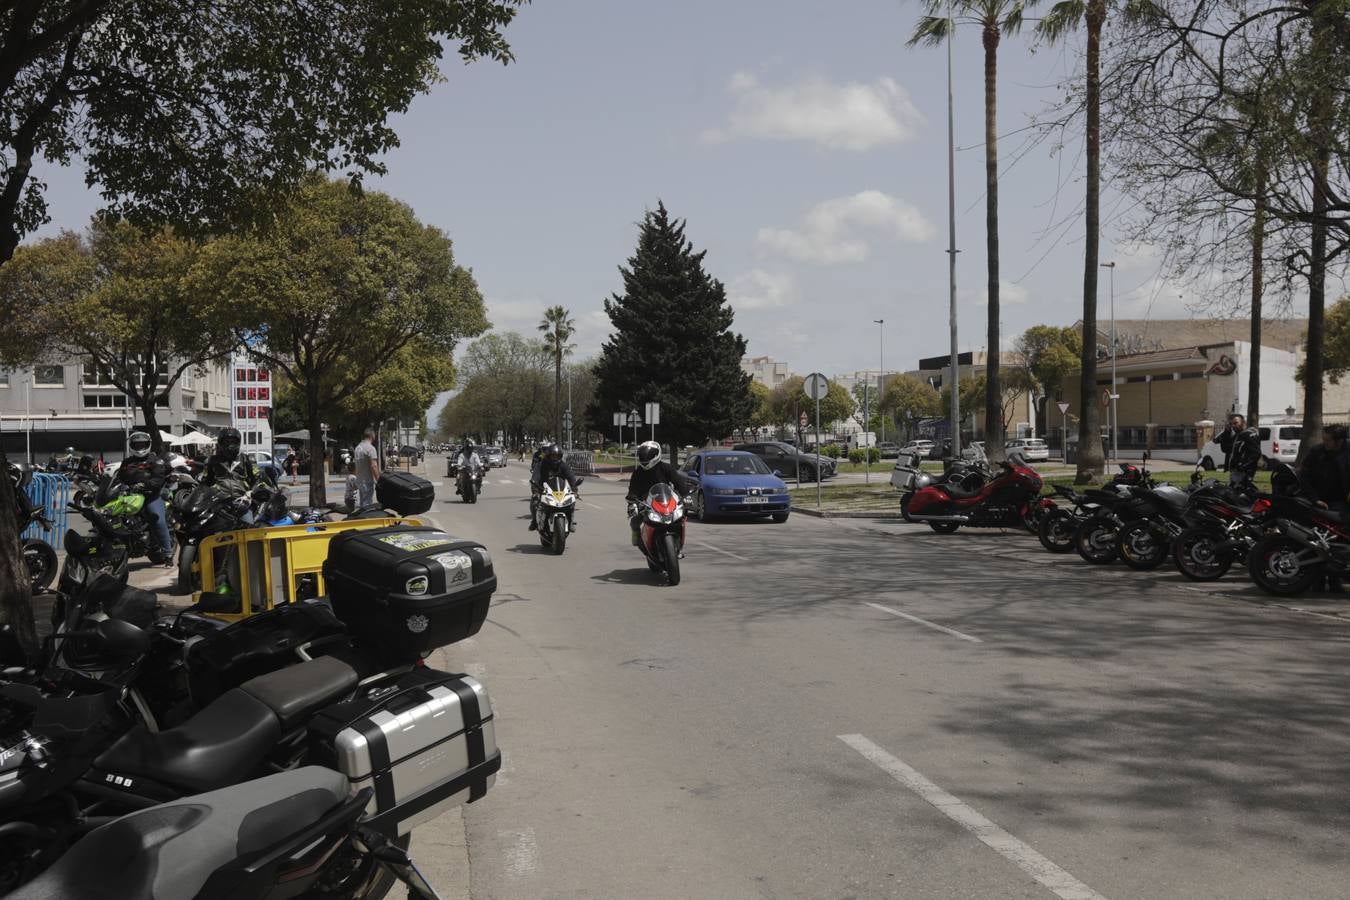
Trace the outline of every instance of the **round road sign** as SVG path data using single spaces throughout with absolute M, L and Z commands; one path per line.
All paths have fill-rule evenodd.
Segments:
M 825 376 L 820 373 L 810 373 L 803 382 L 803 390 L 808 398 L 814 400 L 823 400 L 827 395 L 829 383 Z

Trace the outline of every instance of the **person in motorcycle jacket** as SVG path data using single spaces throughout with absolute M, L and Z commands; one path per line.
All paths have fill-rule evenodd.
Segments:
M 152 512 L 155 518 L 155 533 L 159 546 L 159 558 L 155 561 L 166 568 L 172 566 L 173 553 L 162 490 L 170 470 L 167 459 L 162 455 L 153 452 L 151 435 L 137 430 L 129 435 L 129 455 L 118 468 L 115 480 L 145 497 L 145 507 Z
M 1254 494 L 1256 490 L 1253 481 L 1262 457 L 1259 431 L 1255 426 L 1238 429 L 1231 439 L 1231 450 L 1228 454 L 1228 467 L 1230 475 L 1230 485 L 1244 494 Z
M 259 474 L 250 457 L 241 454 L 242 436 L 238 430 L 232 427 L 226 427 L 219 432 L 215 452 L 210 456 L 200 479 L 201 484 L 215 484 L 221 481 L 242 481 L 248 489 L 256 486 L 259 481 Z
M 637 466 L 631 475 L 626 498 L 630 504 L 641 503 L 656 484 L 669 484 L 684 497 L 694 490 L 693 482 L 664 460 L 660 445 L 653 441 L 648 441 L 639 445 L 636 451 Z M 639 545 L 639 527 L 642 517 L 640 513 L 630 517 L 631 540 L 634 546 Z
M 477 454 L 471 442 L 467 437 L 456 455 L 454 463 L 457 471 L 467 467 L 471 473 L 481 473 L 483 469 L 483 464 L 481 459 Z M 457 483 L 455 492 L 459 493 L 459 488 Z
M 554 442 L 544 446 L 539 453 L 532 467 L 531 480 L 530 522 L 528 530 L 533 531 L 537 530 L 536 511 L 544 482 L 555 477 L 560 477 L 567 481 L 575 494 L 579 495 L 578 484 L 570 468 L 563 459 L 561 447 Z M 575 509 L 572 520 L 572 531 L 576 530 Z

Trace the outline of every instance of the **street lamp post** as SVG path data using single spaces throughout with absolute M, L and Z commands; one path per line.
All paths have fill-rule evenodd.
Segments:
M 1116 266 L 1115 260 L 1100 265 L 1110 270 L 1109 281 L 1110 285 L 1111 349 L 1111 382 L 1109 395 L 1110 401 L 1111 454 L 1113 463 L 1118 460 L 1118 409 L 1117 405 L 1118 397 L 1117 375 L 1116 370 L 1117 345 L 1114 310 L 1114 273 Z
M 876 406 L 878 413 L 878 418 L 881 418 L 881 432 L 878 444 L 885 441 L 885 420 L 881 416 L 880 411 L 881 401 L 884 390 L 884 319 L 873 320 L 879 327 L 879 354 L 880 370 L 878 380 L 878 386 Z
M 951 0 L 948 0 L 947 67 L 948 118 L 949 232 L 949 295 L 950 359 L 951 380 L 950 400 L 952 443 L 952 458 L 960 458 L 961 443 L 960 426 L 956 268 L 955 190 L 954 165 L 954 106 L 952 72 L 952 44 L 955 32 Z

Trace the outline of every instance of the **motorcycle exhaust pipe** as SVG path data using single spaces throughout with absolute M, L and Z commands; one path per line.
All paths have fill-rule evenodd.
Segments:
M 963 524 L 970 521 L 970 516 L 934 516 L 917 513 L 911 513 L 912 519 L 917 522 L 942 522 Z

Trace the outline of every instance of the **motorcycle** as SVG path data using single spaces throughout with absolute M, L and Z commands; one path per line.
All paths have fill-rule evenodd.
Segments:
M 219 790 L 163 803 L 111 820 L 85 835 L 51 867 L 9 896 L 13 900 L 29 900 L 167 896 L 205 900 L 246 900 L 332 894 L 328 887 L 342 885 L 342 896 L 371 899 L 386 896 L 396 881 L 406 885 L 410 899 L 437 900 L 438 896 L 408 855 L 405 845 L 365 826 L 361 820 L 376 791 L 368 786 L 352 794 L 346 777 L 330 769 L 311 766 L 268 776 Z M 172 877 L 165 878 L 162 865 L 172 858 Z
M 23 538 L 22 543 L 22 552 L 26 570 L 34 593 L 45 591 L 49 587 L 57 573 L 58 559 L 55 550 L 44 540 L 37 538 Z M 43 509 L 36 507 L 26 511 L 21 508 L 18 512 L 18 524 L 20 533 L 36 523 L 45 531 L 52 531 L 55 526 L 47 518 Z
M 228 481 L 207 485 L 197 485 L 194 480 L 191 487 L 182 487 L 175 492 L 171 508 L 171 519 L 179 548 L 177 593 L 188 594 L 200 588 L 201 578 L 197 569 L 199 548 L 203 540 L 212 535 L 237 529 L 246 524 L 253 511 L 253 499 L 243 482 Z
M 900 505 L 901 517 L 908 522 L 914 521 L 909 514 L 909 505 L 916 491 L 935 484 L 951 484 L 969 492 L 976 491 L 995 476 L 984 459 L 953 459 L 945 461 L 946 470 L 936 477 L 922 470 L 919 454 L 901 454 L 897 459 L 890 480 L 891 485 L 901 492 Z
M 1045 510 L 1038 525 L 1038 540 L 1047 551 L 1059 553 L 1073 551 L 1076 532 L 1081 523 L 1102 508 L 1103 504 L 1113 502 L 1120 494 L 1121 486 L 1140 484 L 1144 476 L 1140 469 L 1131 464 L 1120 463 L 1120 470 L 1111 481 L 1099 489 L 1091 488 L 1081 493 L 1068 486 L 1054 485 L 1052 491 L 1058 498 L 1067 502 L 1068 506 L 1055 505 Z
M 665 573 L 669 586 L 679 585 L 681 578 L 680 561 L 683 557 L 686 525 L 684 501 L 669 484 L 660 483 L 653 486 L 642 503 L 630 502 L 628 508 L 629 516 L 639 516 L 639 546 L 651 571 Z
M 1160 484 L 1151 490 L 1138 492 L 1134 509 L 1138 514 L 1136 518 L 1121 525 L 1116 534 L 1115 540 L 1117 555 L 1129 567 L 1142 571 L 1157 569 L 1171 554 L 1173 540 L 1193 523 L 1189 508 L 1191 491 L 1168 484 Z
M 925 522 L 937 533 L 951 534 L 964 525 L 975 527 L 1024 527 L 1034 532 L 1043 511 L 1054 506 L 1051 499 L 1039 497 L 1043 482 L 1040 475 L 1024 463 L 1019 457 L 999 464 L 1000 474 L 976 490 L 968 491 L 949 483 L 934 484 L 915 491 L 908 504 L 908 521 Z
M 1248 554 L 1248 568 L 1253 580 L 1266 592 L 1279 596 L 1294 596 L 1303 593 L 1325 578 L 1343 578 L 1350 573 L 1350 514 L 1334 512 L 1304 500 L 1291 498 L 1268 513 L 1275 517 L 1273 528 L 1255 542 Z
M 555 555 L 561 555 L 565 550 L 567 538 L 575 529 L 574 516 L 577 495 L 565 479 L 555 476 L 544 483 L 533 502 L 533 513 L 541 545 L 552 550 Z M 578 486 L 583 482 L 584 478 L 576 478 Z
M 460 496 L 463 502 L 472 504 L 477 502 L 478 497 L 482 490 L 483 472 L 481 466 L 457 465 L 452 463 L 450 468 L 452 476 L 456 478 L 456 494 Z

